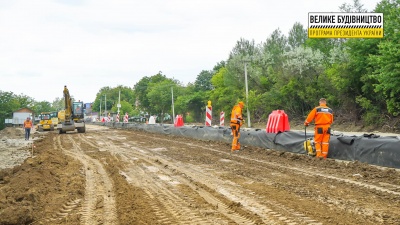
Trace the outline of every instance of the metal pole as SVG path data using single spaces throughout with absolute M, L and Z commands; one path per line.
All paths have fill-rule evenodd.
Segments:
M 247 74 L 247 65 L 246 61 L 244 65 L 245 73 L 245 78 L 246 94 L 246 101 L 247 111 L 248 125 L 249 129 L 251 127 L 250 118 L 249 106 L 248 99 L 248 89 Z
M 118 94 L 118 111 L 117 109 L 118 113 L 119 115 L 119 109 L 121 106 L 121 91 L 119 91 Z
M 104 114 L 105 112 L 105 117 L 107 117 L 106 110 L 106 93 L 105 95 L 105 107 Z
M 101 122 L 101 108 L 102 98 L 101 100 L 102 96 L 100 96 L 100 106 L 99 119 Z
M 173 118 L 173 122 L 175 125 L 175 119 L 174 106 L 173 91 L 173 86 L 171 86 L 172 100 L 172 106 Z

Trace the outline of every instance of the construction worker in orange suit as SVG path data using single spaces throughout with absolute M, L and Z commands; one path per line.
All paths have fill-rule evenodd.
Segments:
M 244 104 L 241 100 L 238 104 L 233 107 L 231 115 L 230 126 L 232 130 L 233 137 L 232 144 L 232 148 L 231 150 L 232 152 L 241 150 L 240 149 L 240 145 L 239 141 L 240 135 L 240 127 L 241 127 L 243 123 L 243 119 L 242 110 L 244 108 Z
M 24 122 L 23 127 L 25 130 L 25 140 L 29 140 L 31 129 L 33 129 L 33 124 L 30 118 L 31 117 L 27 117 L 27 118 Z
M 307 126 L 314 120 L 315 125 L 314 132 L 314 138 L 316 153 L 316 158 L 327 158 L 328 154 L 331 129 L 330 127 L 333 122 L 333 110 L 326 105 L 326 99 L 322 97 L 319 101 L 319 106 L 315 107 L 309 114 L 305 120 L 304 125 Z

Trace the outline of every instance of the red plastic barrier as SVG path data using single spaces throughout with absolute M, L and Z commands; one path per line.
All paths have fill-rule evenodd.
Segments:
M 175 120 L 174 127 L 179 127 L 184 126 L 184 124 L 183 119 L 181 115 L 177 115 Z
M 287 114 L 283 111 L 285 110 L 274 110 L 269 116 L 266 128 L 266 132 L 269 133 L 276 133 L 280 132 L 289 131 L 290 129 L 289 120 Z

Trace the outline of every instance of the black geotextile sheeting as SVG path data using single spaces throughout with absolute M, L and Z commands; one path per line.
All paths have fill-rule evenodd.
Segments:
M 328 158 L 351 161 L 358 161 L 370 164 L 395 168 L 400 168 L 400 136 L 392 136 L 382 137 L 378 135 L 367 134 L 360 136 L 331 135 Z M 184 126 L 180 127 L 175 127 L 169 124 L 159 124 L 119 123 L 103 123 L 97 122 L 93 124 L 118 128 L 131 129 L 163 134 L 181 136 L 203 140 L 221 141 L 222 142 L 231 143 L 232 139 L 231 130 L 229 127 Z M 306 154 L 303 144 L 306 138 L 313 137 L 314 134 L 309 132 L 308 133 L 297 131 L 288 131 L 276 134 L 274 133 L 266 133 L 265 129 L 245 129 L 240 130 L 240 141 L 241 145 L 253 146 L 302 154 Z

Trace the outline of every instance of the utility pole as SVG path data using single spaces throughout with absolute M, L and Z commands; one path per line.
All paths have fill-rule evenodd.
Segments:
M 100 105 L 99 109 L 100 107 L 99 117 L 99 121 L 101 121 L 101 106 L 102 100 L 102 96 L 100 96 Z
M 248 89 L 247 74 L 247 62 L 249 61 L 245 61 L 244 64 L 245 75 L 245 79 L 246 95 L 246 101 L 247 111 L 248 125 L 249 129 L 251 127 L 250 116 L 249 106 L 248 95 Z
M 119 101 L 117 105 L 118 111 L 117 109 L 118 116 L 119 114 L 121 105 L 120 102 L 120 90 L 119 92 Z
M 175 124 L 175 119 L 174 106 L 173 91 L 173 86 L 171 86 L 172 100 L 172 105 L 173 119 L 173 124 Z
M 107 117 L 106 110 L 106 94 L 104 95 L 105 97 L 105 107 L 104 114 L 105 112 L 105 117 Z

